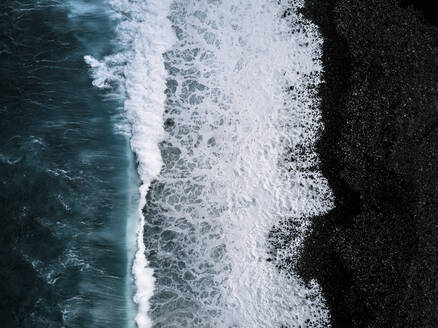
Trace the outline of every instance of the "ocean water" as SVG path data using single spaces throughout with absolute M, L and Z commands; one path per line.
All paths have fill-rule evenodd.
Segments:
M 5 1 L 0 2 L 1 50 L 0 162 L 1 264 L 1 327 L 134 327 L 135 308 L 132 298 L 131 258 L 128 253 L 127 230 L 129 220 L 137 221 L 138 186 L 134 158 L 129 146 L 129 137 L 116 127 L 124 121 L 119 117 L 123 106 L 119 100 L 105 98 L 100 90 L 93 88 L 88 66 L 82 58 L 87 54 L 101 56 L 114 51 L 111 9 L 105 1 L 93 1 L 92 5 L 86 1 Z
M 320 78 L 320 38 L 315 28 L 297 12 L 303 1 L 243 0 L 104 0 L 39 1 L 2 1 L 2 69 L 1 139 L 1 212 L 7 228 L 2 232 L 2 275 L 8 279 L 2 290 L 12 301 L 1 300 L 12 327 L 272 327 L 323 327 L 330 319 L 317 283 L 307 286 L 293 273 L 278 272 L 268 253 L 269 230 L 283 220 L 292 219 L 297 224 L 297 238 L 275 258 L 296 254 L 309 224 L 307 218 L 330 210 L 333 196 L 319 171 L 314 145 L 321 127 L 315 88 Z

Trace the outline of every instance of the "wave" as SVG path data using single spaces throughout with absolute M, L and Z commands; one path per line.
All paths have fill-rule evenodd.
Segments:
M 117 43 L 121 50 L 115 54 L 105 57 L 100 61 L 90 56 L 85 56 L 85 61 L 91 66 L 94 78 L 93 85 L 103 89 L 111 89 L 109 96 L 123 97 L 126 120 L 130 123 L 131 138 L 130 143 L 131 147 L 137 158 L 138 164 L 137 168 L 142 183 L 140 187 L 140 200 L 138 210 L 140 220 L 137 231 L 137 249 L 133 266 L 133 274 L 135 279 L 136 289 L 134 300 L 138 305 L 138 312 L 136 318 L 137 325 L 141 328 L 152 326 L 147 314 L 149 310 L 149 300 L 153 293 L 155 278 L 145 256 L 145 246 L 143 238 L 144 218 L 142 211 L 145 205 L 146 195 L 152 180 L 159 175 L 162 165 L 162 161 L 158 144 L 164 138 L 163 118 L 167 72 L 164 67 L 164 61 L 162 55 L 174 42 L 174 35 L 167 17 L 169 10 L 169 1 L 156 0 L 152 1 L 139 0 L 135 1 L 121 0 L 111 0 L 110 3 L 114 10 L 115 17 L 118 21 L 117 32 Z

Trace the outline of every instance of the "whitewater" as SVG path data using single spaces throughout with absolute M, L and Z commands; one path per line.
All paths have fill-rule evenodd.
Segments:
M 317 284 L 306 285 L 291 272 L 280 272 L 274 262 L 299 252 L 301 242 L 310 225 L 309 217 L 327 212 L 333 205 L 330 189 L 319 171 L 315 145 L 321 126 L 315 87 L 320 81 L 320 55 L 321 39 L 315 28 L 298 13 L 303 1 L 239 0 L 149 0 L 110 0 L 117 33 L 118 52 L 103 58 L 84 57 L 91 68 L 95 87 L 107 89 L 109 96 L 124 99 L 124 115 L 128 126 L 121 126 L 129 134 L 131 148 L 136 157 L 141 184 L 137 213 L 137 230 L 127 229 L 131 236 L 128 251 L 133 256 L 132 271 L 135 284 L 134 300 L 137 305 L 136 324 L 141 327 L 321 327 L 328 323 L 329 315 Z M 268 261 L 268 234 L 274 226 L 291 218 L 298 228 L 297 237 L 286 250 L 279 251 L 273 261 Z

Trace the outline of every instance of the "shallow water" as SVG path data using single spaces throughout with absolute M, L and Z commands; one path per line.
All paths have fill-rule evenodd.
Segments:
M 304 95 L 297 100 L 285 91 L 292 86 L 306 95 L 305 86 L 314 79 L 304 76 L 318 71 L 319 67 L 312 62 L 316 49 L 304 46 L 303 39 L 317 38 L 310 27 L 308 37 L 301 33 L 291 37 L 287 20 L 281 21 L 281 15 L 286 8 L 266 1 L 203 2 L 176 1 L 171 4 L 171 18 L 178 40 L 165 55 L 165 64 L 169 73 L 165 119 L 167 135 L 161 146 L 165 168 L 152 186 L 145 212 L 146 221 L 145 236 L 148 257 L 157 277 L 155 293 L 151 300 L 153 321 L 160 327 L 173 327 L 183 322 L 183 326 L 210 327 L 278 327 L 282 325 L 297 327 L 308 321 L 325 322 L 328 315 L 319 299 L 318 291 L 306 289 L 297 278 L 281 276 L 267 259 L 266 236 L 273 224 L 287 217 L 301 218 L 325 211 L 330 205 L 328 188 L 322 176 L 301 169 L 312 165 L 307 158 L 288 163 L 288 158 L 297 155 L 300 147 L 311 153 L 319 116 Z

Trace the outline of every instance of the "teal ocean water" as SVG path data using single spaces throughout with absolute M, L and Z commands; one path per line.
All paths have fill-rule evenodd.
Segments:
M 133 156 L 130 150 L 128 137 L 117 128 L 123 121 L 120 116 L 121 102 L 109 99 L 92 86 L 88 67 L 82 58 L 88 54 L 101 56 L 113 51 L 113 28 L 108 4 L 103 1 L 41 1 L 5 1 L 0 4 L 1 61 L 0 154 L 0 213 L 2 219 L 1 240 L 1 327 L 133 327 L 133 312 L 131 268 L 132 257 L 127 240 L 127 220 L 136 220 L 130 213 L 135 212 L 138 200 L 138 184 Z

